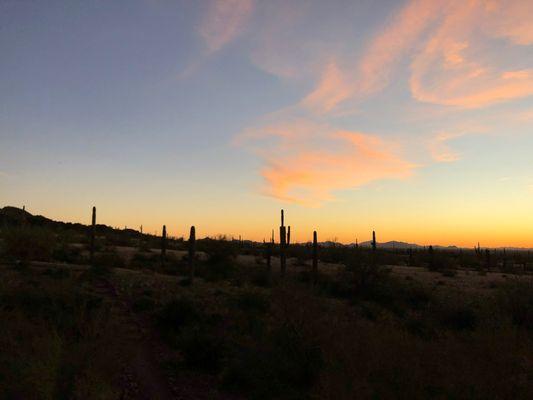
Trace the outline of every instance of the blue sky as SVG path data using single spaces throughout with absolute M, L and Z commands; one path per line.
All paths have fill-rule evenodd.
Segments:
M 306 240 L 315 227 L 325 237 L 344 241 L 365 240 L 372 229 L 379 229 L 380 238 L 446 244 L 533 245 L 533 164 L 531 160 L 533 117 L 533 6 L 528 1 L 333 1 L 282 1 L 224 0 L 202 1 L 4 1 L 0 5 L 0 203 L 18 205 L 55 218 L 85 222 L 90 207 L 95 204 L 104 223 L 119 226 L 143 225 L 156 232 L 164 222 L 175 235 L 185 234 L 192 223 L 199 227 L 200 236 L 227 233 L 261 240 L 277 223 L 277 211 L 284 206 L 292 216 L 297 240 Z

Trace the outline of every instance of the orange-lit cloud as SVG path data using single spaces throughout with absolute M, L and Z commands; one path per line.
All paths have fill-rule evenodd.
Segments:
M 320 113 L 332 110 L 337 104 L 353 95 L 353 89 L 341 70 L 334 60 L 327 65 L 324 73 L 317 87 L 308 95 L 303 99 L 302 104 L 307 107 L 314 109 Z
M 263 28 L 252 55 L 253 62 L 261 69 L 290 80 L 311 79 L 310 89 L 294 104 L 278 112 L 275 124 L 266 124 L 261 129 L 248 130 L 244 136 L 260 142 L 267 141 L 269 146 L 258 153 L 266 163 L 260 172 L 267 183 L 266 193 L 282 200 L 314 205 L 333 198 L 333 191 L 356 187 L 378 179 L 406 177 L 412 172 L 414 163 L 400 157 L 387 141 L 371 134 L 361 134 L 357 122 L 364 111 L 364 103 L 377 96 L 387 97 L 389 86 L 400 79 L 410 96 L 409 106 L 425 103 L 430 112 L 424 115 L 427 131 L 417 134 L 422 137 L 396 132 L 395 137 L 402 137 L 404 147 L 419 147 L 436 162 L 454 162 L 461 156 L 449 144 L 464 135 L 486 133 L 488 129 L 471 126 L 464 121 L 476 121 L 468 113 L 501 103 L 519 100 L 533 95 L 533 24 L 533 2 L 517 0 L 409 0 L 395 10 L 364 44 L 353 45 L 335 46 L 314 37 L 317 31 L 323 33 L 324 27 L 315 27 L 305 36 L 297 38 L 287 34 L 292 27 L 301 25 L 310 10 L 284 3 Z M 447 130 L 444 126 L 455 124 L 464 128 Z M 525 112 L 521 118 L 529 118 Z
M 410 89 L 414 98 L 418 101 L 469 108 L 476 108 L 533 95 L 533 70 L 529 68 L 513 69 L 503 63 L 489 62 L 489 55 L 479 51 L 487 47 L 487 42 L 495 38 L 507 38 L 510 45 L 526 46 L 533 44 L 533 3 L 519 0 L 501 1 L 470 0 L 466 1 L 410 0 L 370 42 L 361 56 L 353 57 L 355 61 L 344 61 L 344 67 L 340 68 L 340 60 L 330 61 L 313 91 L 304 99 L 303 104 L 325 113 L 330 112 L 341 103 L 350 99 L 361 101 L 387 87 L 403 58 L 411 61 Z M 533 62 L 531 55 L 529 61 Z
M 511 7 L 506 12 L 495 15 L 493 10 L 502 6 L 501 2 L 470 1 L 462 3 L 456 3 L 446 13 L 440 26 L 433 32 L 421 51 L 414 55 L 411 71 L 410 85 L 413 97 L 420 101 L 465 108 L 477 108 L 533 95 L 533 69 L 511 69 L 507 66 L 483 60 L 482 55 L 486 60 L 489 56 L 478 50 L 487 42 L 487 37 L 480 37 L 475 28 L 479 25 L 494 25 L 491 21 L 495 18 L 514 21 L 521 27 L 524 16 L 520 14 L 520 7 L 514 7 L 515 15 L 509 11 L 516 2 L 508 2 Z M 530 44 L 529 29 L 507 31 L 504 24 L 499 23 L 497 31 L 490 34 L 511 38 L 513 43 Z
M 398 155 L 396 146 L 371 134 L 333 129 L 324 125 L 314 124 L 307 121 L 296 120 L 288 124 L 273 125 L 246 132 L 245 137 L 249 144 L 255 147 L 266 163 L 261 172 L 266 184 L 263 192 L 278 199 L 309 206 L 319 206 L 322 202 L 334 199 L 332 192 L 343 189 L 352 189 L 376 180 L 385 179 L 398 179 L 410 176 L 415 165 L 404 160 Z
M 209 52 L 214 52 L 220 49 L 234 39 L 241 33 L 253 10 L 253 0 L 212 0 L 208 6 L 207 12 L 202 21 L 198 29 L 200 34 L 204 40 Z

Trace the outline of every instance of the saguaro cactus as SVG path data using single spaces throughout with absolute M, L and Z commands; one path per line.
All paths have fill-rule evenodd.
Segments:
M 317 282 L 318 274 L 318 250 L 317 233 L 315 230 L 313 233 L 312 258 L 312 268 L 313 282 L 315 283 Z
M 165 262 L 166 256 L 167 240 L 167 236 L 166 225 L 163 225 L 162 231 L 161 246 L 161 264 L 163 265 Z
M 504 247 L 503 252 L 503 262 L 502 260 L 503 271 L 506 271 L 507 269 L 507 257 L 506 250 Z
M 286 242 L 286 229 L 284 225 L 284 212 L 285 211 L 281 210 L 281 216 L 280 237 L 280 266 L 281 274 L 284 275 L 286 270 L 286 256 L 285 252 Z
M 191 284 L 194 279 L 195 273 L 195 262 L 196 244 L 196 240 L 195 227 L 191 225 L 188 246 L 188 257 L 189 269 Z
M 92 218 L 90 234 L 90 259 L 91 265 L 94 261 L 95 245 L 96 223 L 96 207 L 92 207 Z
M 372 251 L 374 251 L 375 252 L 377 248 L 376 235 L 375 231 L 373 231 L 372 234 Z
M 292 227 L 288 226 L 287 235 L 287 246 L 291 245 L 290 244 L 291 228 Z
M 265 251 L 266 249 L 266 260 L 267 268 L 270 273 L 271 269 L 271 259 L 273 247 L 273 238 L 272 238 L 264 245 L 266 246 Z
M 286 242 L 286 230 L 285 226 L 280 226 L 280 270 L 282 275 L 284 275 L 286 271 L 286 256 L 285 252 Z

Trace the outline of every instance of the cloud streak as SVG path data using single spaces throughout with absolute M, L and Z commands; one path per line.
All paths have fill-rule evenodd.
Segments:
M 496 38 L 505 38 L 513 45 L 527 46 L 533 44 L 533 7 L 530 2 L 512 0 L 508 2 L 472 0 L 468 1 L 412 0 L 392 17 L 381 32 L 377 33 L 369 43 L 362 55 L 344 62 L 345 68 L 340 68 L 340 59 L 331 60 L 323 71 L 322 77 L 312 92 L 304 99 L 303 104 L 323 113 L 328 113 L 343 102 L 351 99 L 360 101 L 385 89 L 388 85 L 400 62 L 406 58 L 411 60 L 410 77 L 409 81 L 411 94 L 418 101 L 465 108 L 476 108 L 533 95 L 533 68 L 514 69 L 486 61 L 477 61 L 474 57 L 489 58 L 486 54 L 480 54 L 479 49 L 485 47 L 488 40 Z M 484 36 L 478 32 L 477 26 L 483 26 Z
M 203 39 L 209 53 L 216 52 L 236 38 L 241 33 L 251 14 L 253 9 L 253 4 L 252 0 L 212 0 L 209 4 L 206 14 L 204 16 L 198 29 L 199 34 Z
M 533 53 L 530 47 L 533 43 L 533 3 L 517 0 L 455 0 L 410 0 L 396 10 L 358 50 L 314 39 L 311 46 L 309 36 L 327 30 L 322 26 L 314 26 L 313 31 L 299 40 L 287 35 L 287 27 L 300 26 L 309 15 L 309 9 L 291 9 L 291 5 L 284 4 L 282 17 L 267 21 L 257 42 L 265 46 L 254 49 L 251 57 L 258 67 L 285 79 L 311 79 L 310 89 L 298 102 L 276 113 L 275 123 L 268 122 L 246 132 L 240 137 L 253 147 L 264 163 L 261 173 L 267 185 L 262 192 L 279 199 L 309 205 L 315 205 L 333 199 L 334 191 L 358 187 L 378 179 L 402 179 L 412 174 L 416 163 L 400 157 L 398 150 L 386 136 L 361 132 L 354 117 L 347 124 L 344 117 L 353 115 L 376 97 L 387 100 L 388 90 L 400 80 L 409 96 L 409 105 L 426 104 L 434 112 L 424 117 L 432 122 L 422 138 L 404 135 L 403 147 L 423 147 L 436 162 L 454 162 L 461 156 L 450 147 L 450 142 L 465 135 L 487 133 L 487 129 L 469 125 L 467 113 L 503 103 L 520 100 L 533 95 Z M 434 127 L 443 124 L 442 118 L 453 117 L 461 129 L 449 131 Z M 257 143 L 261 143 L 262 151 L 257 150 Z M 288 40 L 280 40 L 280 36 L 286 35 Z
M 265 165 L 260 171 L 266 185 L 261 192 L 281 200 L 308 206 L 316 206 L 333 199 L 333 191 L 356 188 L 376 180 L 387 179 L 402 179 L 411 176 L 415 165 L 406 161 L 401 158 L 395 145 L 372 134 L 334 129 L 325 125 L 315 124 L 305 120 L 295 120 L 288 124 L 284 123 L 264 126 L 247 132 L 241 137 L 241 143 L 251 147 L 264 159 Z

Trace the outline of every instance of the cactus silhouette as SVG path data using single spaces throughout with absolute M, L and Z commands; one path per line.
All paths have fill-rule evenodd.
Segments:
M 372 240 L 371 244 L 372 248 L 371 261 L 372 266 L 376 267 L 376 256 L 377 248 L 376 235 L 374 230 L 372 233 Z
M 290 244 L 291 228 L 292 227 L 288 226 L 287 235 L 287 243 L 286 243 L 288 247 Z
M 271 269 L 271 259 L 272 253 L 273 239 L 272 239 L 267 242 L 269 243 L 265 243 L 265 251 L 266 255 L 265 256 L 266 260 L 267 268 L 270 273 Z
M 195 261 L 194 263 L 196 248 L 196 240 L 195 227 L 191 226 L 190 230 L 190 234 L 188 244 L 188 256 L 189 268 L 191 284 L 194 279 L 195 273 Z
M 167 236 L 166 225 L 163 225 L 162 231 L 161 246 L 161 264 L 163 265 L 165 262 L 166 257 L 167 241 Z
M 434 250 L 432 245 L 430 245 L 428 250 L 429 254 L 429 267 L 431 270 L 435 269 L 435 261 Z
M 506 250 L 504 247 L 503 252 L 503 263 L 502 261 L 503 270 L 505 271 L 507 267 L 507 257 Z
M 92 207 L 92 218 L 90 234 L 90 263 L 93 264 L 94 260 L 95 247 L 95 243 L 96 223 L 96 207 Z
M 318 250 L 317 233 L 315 230 L 313 233 L 312 258 L 312 268 L 313 282 L 315 283 L 317 282 L 318 272 Z
M 271 260 L 274 247 L 275 240 L 274 235 L 274 229 L 272 229 L 271 237 L 268 244 L 267 245 L 267 268 L 270 273 L 271 271 Z
M 284 225 L 284 212 L 285 211 L 281 210 L 281 216 L 280 237 L 280 270 L 282 275 L 284 275 L 286 271 L 286 256 L 285 252 L 286 242 L 286 229 Z

